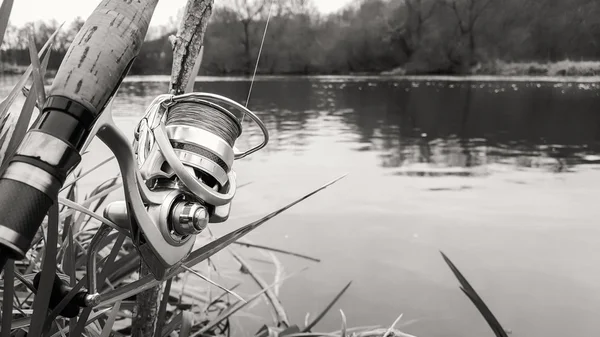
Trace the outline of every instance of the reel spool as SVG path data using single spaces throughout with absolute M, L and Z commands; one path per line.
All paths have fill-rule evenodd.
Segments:
M 227 220 L 232 200 L 236 191 L 236 177 L 233 167 L 234 160 L 241 158 L 264 147 L 268 141 L 268 131 L 260 119 L 249 110 L 236 102 L 222 96 L 204 93 L 193 93 L 177 96 L 164 95 L 158 97 L 138 126 L 136 134 L 137 141 L 136 152 L 141 175 L 146 182 L 149 188 L 160 188 L 165 184 L 181 189 L 197 198 L 207 209 L 212 224 Z M 235 108 L 256 122 L 263 132 L 263 142 L 250 150 L 242 153 L 235 150 L 235 142 L 243 132 L 241 122 L 225 105 Z

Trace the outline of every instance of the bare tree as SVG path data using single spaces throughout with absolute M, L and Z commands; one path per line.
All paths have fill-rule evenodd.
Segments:
M 465 69 L 471 67 L 476 60 L 476 26 L 483 13 L 486 11 L 495 0 L 444 0 L 444 4 L 451 10 L 456 20 L 456 33 L 459 41 L 458 45 L 450 47 L 448 54 L 449 58 L 454 61 L 462 64 Z M 466 39 L 466 51 L 461 58 L 457 61 L 453 55 L 456 46 L 460 48 Z
M 408 60 L 420 49 L 423 39 L 425 29 L 428 22 L 433 16 L 439 4 L 439 0 L 404 0 L 396 10 L 397 14 L 392 17 L 392 21 L 390 25 L 391 38 L 398 44 Z
M 244 47 L 245 59 L 245 70 L 247 74 L 250 74 L 252 70 L 252 62 L 253 58 L 252 51 L 253 22 L 254 22 L 262 17 L 268 9 L 269 1 L 267 0 L 229 0 L 229 7 L 231 7 L 236 14 L 238 20 L 241 24 L 243 29 L 242 38 L 242 43 Z

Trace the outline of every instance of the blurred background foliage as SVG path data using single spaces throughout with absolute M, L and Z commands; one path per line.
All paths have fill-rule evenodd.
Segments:
M 531 64 L 564 61 L 595 61 L 600 59 L 600 48 L 596 45 L 600 39 L 600 2 L 593 0 L 356 0 L 335 13 L 325 15 L 317 11 L 312 0 L 217 0 L 205 42 L 206 48 L 201 75 L 233 75 L 248 74 L 253 71 L 262 35 L 271 4 L 271 16 L 265 44 L 258 71 L 262 74 L 348 74 L 392 72 L 405 74 L 444 74 L 497 73 L 499 64 L 519 62 Z M 176 31 L 178 19 L 174 17 L 168 24 L 151 27 L 142 51 L 130 74 L 170 74 L 172 58 L 168 36 Z M 26 30 L 33 30 L 40 45 L 59 25 L 58 21 L 50 21 L 30 23 L 22 27 L 9 26 L 5 40 L 1 47 L 2 70 L 9 71 L 29 64 Z M 56 41 L 48 67 L 50 71 L 58 67 L 70 43 L 83 23 L 83 18 L 77 18 L 72 22 L 64 25 Z M 526 70 L 533 74 L 546 72 L 530 64 Z

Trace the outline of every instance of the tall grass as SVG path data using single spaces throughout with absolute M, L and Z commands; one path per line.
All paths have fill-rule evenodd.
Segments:
M 79 182 L 111 159 L 110 158 L 84 173 L 77 169 L 62 189 L 59 201 L 53 205 L 34 239 L 30 250 L 23 261 L 8 261 L 0 287 L 2 298 L 2 324 L 1 337 L 78 336 L 108 337 L 128 335 L 135 308 L 135 297 L 123 299 L 110 306 L 82 309 L 72 303 L 86 284 L 87 252 L 97 232 L 106 230 L 110 232 L 101 242 L 97 257 L 97 284 L 100 292 L 109 291 L 136 280 L 140 257 L 127 234 L 106 227 L 110 222 L 98 215 L 110 194 L 122 187 L 119 176 L 110 178 L 82 197 L 79 190 Z M 216 268 L 211 258 L 201 260 L 211 271 L 209 275 L 202 274 L 198 266 L 187 268 L 173 279 L 166 282 L 159 308 L 159 318 L 155 336 L 229 336 L 231 330 L 230 319 L 250 307 L 258 299 L 264 297 L 270 305 L 275 317 L 273 324 L 266 324 L 255 335 L 260 337 L 333 336 L 339 337 L 412 336 L 395 328 L 402 315 L 390 326 L 348 327 L 345 314 L 341 310 L 341 329 L 333 332 L 319 332 L 313 331 L 349 288 L 352 282 L 344 286 L 314 319 L 297 325 L 290 321 L 278 296 L 280 284 L 297 273 L 283 275 L 276 254 L 286 254 L 318 263 L 320 259 L 285 250 L 238 241 L 241 237 L 295 205 L 334 183 L 337 179 L 258 220 L 229 236 L 231 240 L 216 248 L 215 253 L 228 245 L 230 258 L 242 267 L 238 274 L 241 281 L 246 273 L 258 287 L 257 292 L 244 298 L 235 292 L 235 287 L 228 289 L 213 280 L 225 271 Z M 46 97 L 43 83 L 51 42 L 56 32 L 38 53 L 34 41 L 30 39 L 31 64 L 10 93 L 0 104 L 0 159 L 6 163 L 24 137 L 36 109 L 42 106 Z M 275 267 L 274 280 L 270 282 L 264 279 L 245 258 L 230 245 L 231 243 L 270 253 Z M 463 290 L 480 310 L 497 336 L 507 336 L 487 307 L 448 258 L 444 257 L 463 286 Z M 12 2 L 4 0 L 0 17 L 0 36 L 4 35 Z M 19 94 L 28 95 L 18 115 L 10 108 Z M 206 283 L 202 290 L 186 286 L 188 277 L 197 277 Z M 29 79 L 32 83 L 31 88 L 24 88 Z M 208 230 L 208 240 L 216 240 Z

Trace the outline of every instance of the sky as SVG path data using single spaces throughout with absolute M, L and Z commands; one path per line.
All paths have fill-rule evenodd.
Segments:
M 100 0 L 18 0 L 14 2 L 10 23 L 20 26 L 27 22 L 42 20 L 46 20 L 55 19 L 60 22 L 64 22 L 68 23 L 78 16 L 80 16 L 84 19 L 88 17 L 100 2 Z M 183 8 L 187 0 L 160 0 L 155 10 L 151 25 L 158 25 L 166 23 L 171 16 L 176 16 L 178 9 Z M 320 11 L 324 13 L 328 13 L 338 9 L 351 1 L 349 0 L 314 0 L 315 4 Z M 219 0 L 214 0 L 217 4 Z

